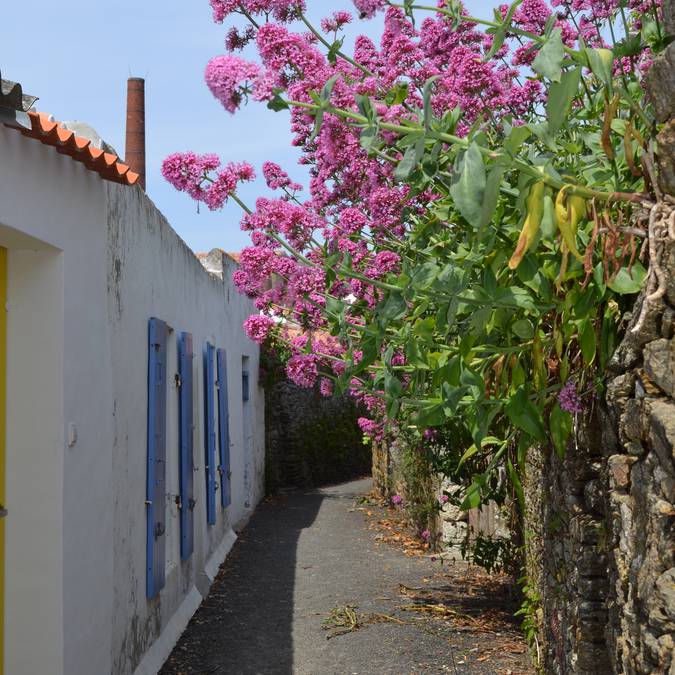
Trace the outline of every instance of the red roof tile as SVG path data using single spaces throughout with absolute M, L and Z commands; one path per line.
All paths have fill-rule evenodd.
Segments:
M 56 148 L 58 153 L 65 154 L 82 163 L 90 170 L 97 173 L 105 180 L 126 185 L 134 185 L 139 179 L 139 175 L 129 169 L 127 165 L 121 162 L 118 156 L 104 151 L 91 145 L 91 140 L 78 136 L 72 131 L 62 128 L 58 122 L 49 119 L 48 115 L 44 113 L 27 112 L 31 123 L 31 129 L 20 127 L 10 127 L 18 130 L 24 135 Z

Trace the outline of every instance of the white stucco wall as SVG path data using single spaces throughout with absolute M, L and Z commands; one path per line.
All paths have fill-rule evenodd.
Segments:
M 192 585 L 205 593 L 210 583 L 204 569 L 232 527 L 245 521 L 263 494 L 264 414 L 262 393 L 257 386 L 258 350 L 242 331 L 243 320 L 254 311 L 251 302 L 236 293 L 230 278 L 236 264 L 223 254 L 223 264 L 227 266 L 222 278 L 209 274 L 140 190 L 108 185 L 109 214 L 108 233 L 108 280 L 111 327 L 115 421 L 113 455 L 115 544 L 113 653 L 119 656 L 113 665 L 113 673 L 129 673 L 139 664 L 139 657 L 179 608 Z M 174 329 L 167 341 L 167 489 L 170 496 L 178 494 L 178 391 L 172 379 L 177 370 L 177 339 L 180 331 L 192 332 L 194 353 L 194 432 L 195 552 L 189 561 L 181 563 L 179 553 L 178 509 L 172 497 L 167 500 L 167 583 L 158 600 L 145 601 L 145 504 L 146 422 L 137 412 L 145 413 L 147 396 L 147 320 L 152 315 L 163 320 Z M 206 525 L 203 420 L 203 347 L 206 341 L 227 349 L 232 485 L 232 506 L 222 511 L 216 494 L 217 524 L 211 527 Z M 241 372 L 242 356 L 250 357 L 252 377 L 250 405 L 254 413 L 256 480 L 250 508 L 245 507 L 243 418 Z
M 263 397 L 257 386 L 258 350 L 243 334 L 240 323 L 253 309 L 251 303 L 233 290 L 230 267 L 220 279 L 207 273 L 141 190 L 106 183 L 79 163 L 0 125 L 0 246 L 8 247 L 8 388 L 5 663 L 5 675 L 49 675 L 128 674 L 148 668 L 167 651 L 210 584 L 209 575 L 232 543 L 232 525 L 243 525 L 262 495 L 264 454 Z M 179 562 L 176 508 L 167 501 L 167 581 L 157 600 L 145 600 L 145 503 L 147 384 L 147 323 L 154 315 L 175 328 L 169 339 L 169 383 L 167 404 L 167 484 L 170 494 L 177 493 L 177 391 L 171 381 L 176 368 L 176 336 L 182 330 L 193 332 L 195 354 L 195 498 L 195 554 L 185 563 Z M 216 526 L 206 527 L 205 500 L 201 348 L 206 338 L 228 351 L 231 447 L 232 505 L 219 513 Z M 241 393 L 241 356 L 250 359 L 254 478 L 250 508 L 244 507 L 244 447 Z M 77 443 L 68 447 L 70 425 L 77 430 Z

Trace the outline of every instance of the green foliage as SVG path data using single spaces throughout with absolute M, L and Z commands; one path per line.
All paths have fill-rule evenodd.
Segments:
M 490 574 L 506 572 L 510 573 L 517 567 L 519 559 L 517 548 L 511 540 L 493 536 L 487 536 L 479 532 L 475 533 L 469 530 L 461 548 L 462 556 L 483 568 Z
M 437 195 L 427 211 L 409 213 L 407 236 L 388 242 L 403 260 L 400 272 L 375 283 L 382 297 L 374 309 L 329 298 L 329 329 L 361 359 L 348 364 L 336 387 L 344 392 L 357 378 L 384 397 L 387 416 L 401 428 L 451 430 L 451 449 L 436 455 L 431 464 L 463 483 L 462 508 L 471 508 L 495 497 L 502 502 L 507 493 L 521 503 L 526 447 L 549 442 L 562 455 L 573 429 L 574 417 L 560 408 L 556 395 L 568 379 L 575 379 L 590 401 L 618 339 L 621 316 L 643 284 L 647 272 L 636 257 L 641 244 L 634 225 L 647 185 L 638 167 L 640 151 L 649 148 L 654 131 L 653 118 L 637 73 L 611 74 L 611 52 L 581 46 L 578 52 L 563 45 L 560 29 L 549 22 L 532 67 L 547 91 L 547 104 L 533 113 L 530 123 L 517 126 L 507 117 L 492 125 L 472 128 L 464 139 L 453 135 L 459 116 L 454 110 L 436 118 L 429 103 L 434 77 L 424 86 L 421 108 L 402 127 L 385 121 L 367 96 L 359 97 L 359 114 L 332 108 L 323 100 L 320 111 L 346 116 L 355 127 L 362 127 L 362 146 L 380 153 L 382 132 L 399 139 L 386 156 L 397 157 L 394 174 L 414 195 L 430 191 Z M 490 29 L 498 42 L 504 38 L 516 4 Z M 330 271 L 331 279 L 355 277 L 348 260 Z M 505 471 L 510 488 L 497 487 L 496 473 Z M 394 353 L 405 354 L 406 365 L 391 366 Z M 401 100 L 399 84 L 387 95 L 387 101 Z M 355 314 L 364 318 L 357 331 L 351 319 Z
M 538 643 L 538 637 L 540 630 L 538 615 L 541 610 L 541 598 L 535 587 L 528 581 L 527 577 L 523 577 L 520 581 L 523 595 L 523 601 L 520 608 L 514 615 L 522 617 L 521 627 L 527 641 L 535 667 L 540 668 L 542 664 L 541 655 Z

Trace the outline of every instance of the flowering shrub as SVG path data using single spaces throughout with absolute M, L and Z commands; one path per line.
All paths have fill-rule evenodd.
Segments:
M 368 437 L 382 437 L 385 423 L 404 425 L 421 437 L 426 430 L 453 428 L 444 468 L 465 478 L 464 507 L 473 507 L 494 496 L 494 470 L 505 466 L 513 492 L 521 498 L 520 473 L 529 445 L 550 442 L 563 453 L 575 419 L 602 384 L 602 373 L 617 343 L 620 316 L 646 281 L 652 292 L 659 281 L 642 243 L 652 236 L 649 216 L 655 208 L 653 166 L 655 122 L 640 82 L 653 54 L 666 46 L 658 0 L 531 0 L 498 6 L 490 22 L 467 15 L 459 0 L 440 0 L 432 7 L 381 0 L 353 0 L 361 19 L 384 11 L 384 29 L 379 45 L 360 35 L 352 56 L 344 54 L 340 30 L 352 18 L 342 11 L 323 19 L 320 32 L 304 17 L 305 3 L 298 0 L 210 0 L 216 22 L 236 13 L 245 16 L 251 25 L 241 34 L 232 28 L 225 43 L 234 51 L 254 41 L 260 59 L 252 63 L 233 55 L 215 57 L 206 69 L 207 86 L 231 113 L 250 98 L 267 101 L 272 110 L 289 109 L 294 140 L 311 175 L 307 197 L 278 164 L 265 163 L 262 174 L 276 197 L 260 197 L 251 209 L 236 196 L 236 185 L 253 177 L 249 165 L 228 164 L 221 172 L 214 156 L 173 155 L 165 160 L 163 173 L 178 189 L 216 209 L 231 197 L 243 207 L 242 229 L 250 231 L 252 246 L 244 250 L 234 281 L 263 314 L 246 321 L 251 338 L 264 342 L 273 322 L 300 328 L 302 335 L 286 335 L 288 377 L 306 387 L 320 381 L 323 393 L 351 390 L 370 414 L 358 422 Z

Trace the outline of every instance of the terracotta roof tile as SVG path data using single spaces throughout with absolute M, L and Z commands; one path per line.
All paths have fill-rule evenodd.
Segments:
M 73 131 L 62 128 L 59 123 L 53 120 L 45 113 L 28 112 L 32 129 L 10 126 L 26 136 L 38 140 L 42 143 L 56 148 L 59 153 L 70 156 L 76 161 L 83 163 L 88 169 L 99 174 L 103 179 L 125 185 L 134 185 L 139 179 L 139 175 L 131 170 L 115 154 L 107 153 L 100 149 L 92 146 L 89 140 L 76 135 Z

